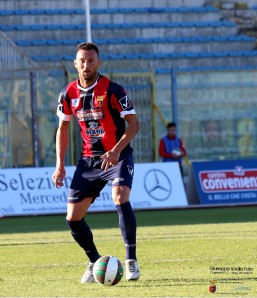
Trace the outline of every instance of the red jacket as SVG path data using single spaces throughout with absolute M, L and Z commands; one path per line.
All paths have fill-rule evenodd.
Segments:
M 165 144 L 163 140 L 164 139 L 161 139 L 159 145 L 159 153 L 160 157 L 168 158 L 172 157 L 172 154 L 170 152 L 166 152 L 166 149 Z M 182 152 L 182 156 L 186 156 L 186 150 L 183 143 L 181 139 L 180 140 L 180 148 Z M 175 134 L 171 139 L 167 134 L 167 137 L 172 140 L 176 138 Z

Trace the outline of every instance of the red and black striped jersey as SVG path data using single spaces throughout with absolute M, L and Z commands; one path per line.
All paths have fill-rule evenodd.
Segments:
M 61 120 L 70 121 L 72 117 L 72 114 L 77 118 L 80 128 L 83 141 L 82 152 L 82 156 L 100 156 L 113 148 L 116 143 L 120 140 L 125 131 L 125 122 L 124 117 L 128 114 L 135 114 L 135 111 L 127 94 L 123 87 L 111 81 L 105 76 L 99 75 L 95 83 L 88 88 L 84 88 L 80 85 L 78 80 L 73 81 L 62 90 L 59 97 L 59 104 L 57 110 L 57 114 Z

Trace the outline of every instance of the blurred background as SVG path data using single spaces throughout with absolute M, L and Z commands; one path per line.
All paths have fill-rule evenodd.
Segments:
M 139 163 L 160 161 L 158 154 L 159 139 L 167 133 L 164 122 L 176 121 L 177 131 L 186 146 L 188 157 L 191 161 L 241 159 L 256 157 L 257 151 L 257 53 L 256 45 L 257 27 L 257 0 L 246 1 L 242 0 L 129 0 L 95 0 L 90 2 L 91 39 L 99 46 L 100 56 L 103 61 L 101 73 L 116 81 L 125 87 L 136 108 L 141 124 L 141 129 L 133 143 L 135 162 Z M 56 110 L 59 94 L 66 84 L 77 77 L 73 65 L 77 44 L 87 40 L 86 0 L 0 0 L 0 168 L 55 166 L 55 135 L 58 124 Z M 70 134 L 71 141 L 66 158 L 66 165 L 74 165 L 79 157 L 81 143 L 79 130 L 74 120 Z

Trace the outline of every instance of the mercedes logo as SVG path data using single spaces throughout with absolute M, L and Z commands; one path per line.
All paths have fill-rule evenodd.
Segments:
M 144 180 L 144 186 L 147 193 L 154 199 L 158 201 L 163 201 L 168 199 L 172 191 L 172 188 L 171 183 L 169 178 L 163 171 L 156 169 L 152 169 L 146 173 Z

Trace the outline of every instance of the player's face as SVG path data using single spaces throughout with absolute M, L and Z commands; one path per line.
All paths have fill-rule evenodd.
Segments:
M 76 56 L 76 60 L 74 60 L 74 64 L 78 71 L 79 76 L 80 80 L 80 83 L 86 87 L 94 83 L 98 75 L 98 71 L 100 67 L 101 63 L 101 62 L 97 54 L 94 50 L 79 50 Z
M 176 132 L 176 128 L 174 127 L 169 127 L 167 130 L 168 134 L 170 137 L 174 136 Z

